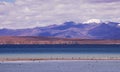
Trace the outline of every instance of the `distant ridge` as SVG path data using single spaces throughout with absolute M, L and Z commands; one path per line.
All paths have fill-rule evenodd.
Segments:
M 0 36 L 37 36 L 52 37 L 68 38 L 73 38 L 88 39 L 120 39 L 120 23 L 114 22 L 103 22 L 99 20 L 95 19 L 93 19 L 88 21 L 86 22 L 88 23 L 76 23 L 72 21 L 68 22 L 63 23 L 65 24 L 57 25 L 52 25 L 44 27 L 40 27 L 25 29 L 15 29 L 17 30 L 11 29 L 0 29 Z

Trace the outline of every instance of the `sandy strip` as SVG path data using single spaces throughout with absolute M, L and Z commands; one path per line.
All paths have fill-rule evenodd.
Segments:
M 53 59 L 47 58 L 35 58 L 37 59 L 33 58 L 35 59 L 29 58 L 15 58 L 17 59 L 13 58 L 15 59 L 11 58 L 7 58 L 5 59 L 0 59 L 0 63 L 7 62 L 33 62 L 46 61 L 76 61 L 81 60 L 79 61 L 86 60 L 120 60 L 120 58 L 51 58 Z

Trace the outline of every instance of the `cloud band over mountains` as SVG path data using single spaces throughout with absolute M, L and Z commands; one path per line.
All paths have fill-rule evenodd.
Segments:
M 120 1 L 118 0 L 16 0 L 13 2 L 12 0 L 11 2 L 7 1 L 1 1 L 0 4 L 0 28 L 30 28 L 38 26 L 44 26 L 52 24 L 60 24 L 64 22 L 69 21 L 81 22 L 85 21 L 89 19 L 93 19 L 94 18 L 103 20 L 107 21 L 108 20 L 113 21 L 120 22 Z

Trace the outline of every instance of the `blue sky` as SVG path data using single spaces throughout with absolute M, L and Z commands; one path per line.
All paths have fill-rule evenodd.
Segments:
M 0 2 L 4 2 L 2 1 L 9 2 L 14 2 L 16 0 L 0 0 Z
M 103 21 L 111 21 L 120 22 L 120 0 L 14 0 L 0 0 L 0 28 L 11 28 L 15 29 L 26 28 L 30 28 L 42 26 L 45 26 L 53 24 L 61 24 L 67 21 L 74 21 L 78 23 L 78 22 L 82 22 L 86 21 L 90 19 L 99 19 Z

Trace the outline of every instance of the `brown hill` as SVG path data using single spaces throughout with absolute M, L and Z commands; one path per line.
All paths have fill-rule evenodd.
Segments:
M 0 44 L 120 44 L 120 40 L 108 40 L 94 39 L 82 39 L 68 38 L 63 38 L 49 37 L 42 37 L 38 36 L 40 37 L 36 36 L 0 36 Z

